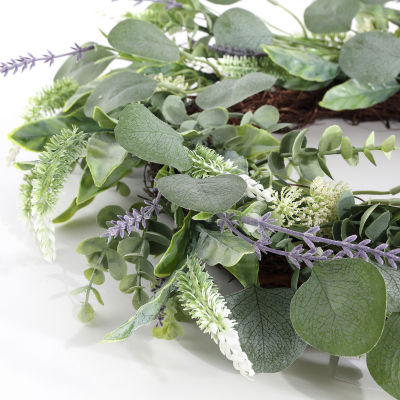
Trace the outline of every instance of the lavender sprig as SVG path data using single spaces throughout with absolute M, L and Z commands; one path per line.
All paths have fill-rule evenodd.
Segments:
M 133 230 L 139 231 L 140 227 L 146 228 L 146 222 L 153 216 L 154 212 L 158 218 L 158 216 L 163 207 L 158 204 L 162 195 L 159 191 L 156 198 L 151 201 L 146 200 L 143 202 L 147 205 L 138 210 L 134 209 L 122 216 L 120 215 L 117 216 L 118 220 L 111 221 L 112 226 L 110 226 L 107 230 L 101 237 L 108 237 L 108 243 L 114 238 L 120 237 L 123 238 L 127 232 L 128 236 Z
M 370 256 L 374 257 L 377 262 L 382 266 L 385 258 L 393 268 L 397 269 L 397 263 L 400 262 L 400 249 L 396 249 L 386 252 L 387 244 L 381 244 L 374 248 L 367 246 L 371 241 L 368 239 L 363 240 L 359 243 L 353 243 L 357 239 L 357 235 L 352 235 L 346 238 L 342 241 L 321 237 L 314 235 L 321 229 L 318 227 L 311 228 L 305 232 L 299 232 L 272 224 L 276 220 L 271 219 L 271 213 L 269 212 L 259 219 L 246 216 L 241 217 L 241 222 L 245 224 L 257 227 L 257 231 L 262 235 L 262 238 L 256 241 L 248 237 L 237 229 L 238 221 L 233 220 L 234 214 L 218 214 L 219 221 L 217 223 L 221 230 L 227 229 L 234 234 L 253 245 L 255 251 L 259 259 L 261 259 L 261 254 L 273 253 L 279 255 L 285 256 L 298 268 L 300 268 L 300 263 L 304 262 L 310 269 L 315 261 L 324 261 L 330 259 L 339 259 L 345 256 L 352 258 L 361 258 L 369 262 Z M 270 247 L 271 241 L 265 232 L 279 232 L 302 239 L 308 245 L 309 249 L 305 250 L 301 244 L 289 251 L 280 250 Z M 334 255 L 331 249 L 318 253 L 315 243 L 321 243 L 338 247 L 343 249 Z
M 149 1 L 154 3 L 165 4 L 165 9 L 167 10 L 175 8 L 183 8 L 183 4 L 180 3 L 175 0 L 135 0 L 135 6 L 139 5 L 145 2 L 145 1 Z M 114 0 L 112 1 L 116 1 L 118 0 Z
M 54 63 L 55 59 L 64 57 L 69 56 L 76 56 L 76 62 L 80 61 L 82 57 L 84 52 L 89 51 L 94 49 L 96 47 L 94 45 L 90 45 L 85 47 L 82 47 L 75 43 L 74 46 L 71 47 L 72 51 L 63 54 L 57 55 L 53 54 L 49 49 L 46 54 L 45 54 L 40 57 L 36 57 L 30 53 L 28 53 L 28 56 L 21 56 L 15 59 L 11 59 L 10 61 L 0 63 L 0 72 L 5 78 L 11 71 L 14 74 L 20 70 L 22 72 L 29 68 L 30 70 L 35 66 L 37 62 L 41 62 L 48 63 L 50 67 Z

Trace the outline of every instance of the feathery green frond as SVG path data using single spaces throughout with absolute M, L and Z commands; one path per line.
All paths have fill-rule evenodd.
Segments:
M 76 160 L 84 154 L 86 141 L 86 134 L 75 129 L 63 129 L 59 134 L 52 136 L 42 152 L 36 165 L 24 178 L 24 182 L 21 187 L 21 192 L 23 203 L 22 207 L 24 215 L 30 222 L 36 235 L 39 245 L 46 259 L 52 260 L 54 257 L 54 229 L 51 220 L 51 214 L 55 206 L 66 179 L 70 173 Z
M 64 78 L 57 80 L 50 86 L 44 88 L 33 97 L 29 99 L 29 101 L 25 115 L 23 116 L 26 122 L 32 122 L 42 118 L 45 118 L 55 114 L 59 110 L 63 108 L 67 100 L 75 93 L 79 86 L 77 82 L 69 78 L 64 77 Z
M 220 155 L 212 149 L 201 145 L 197 145 L 194 151 L 190 151 L 189 156 L 193 162 L 193 166 L 191 168 L 187 173 L 191 176 L 195 178 L 204 178 L 208 176 L 214 176 L 222 174 L 233 173 L 239 172 L 230 160 L 226 160 Z

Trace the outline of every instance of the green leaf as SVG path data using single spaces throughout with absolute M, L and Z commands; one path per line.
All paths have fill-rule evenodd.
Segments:
M 103 271 L 93 268 L 89 268 L 84 271 L 84 275 L 85 277 L 88 281 L 92 280 L 92 276 L 93 278 L 93 283 L 97 285 L 102 285 L 105 281 L 105 276 Z
M 122 164 L 127 154 L 126 150 L 116 142 L 114 136 L 107 133 L 98 133 L 91 136 L 87 144 L 87 155 L 86 160 L 94 182 L 97 187 L 101 187 L 105 182 L 106 180 L 115 169 Z
M 46 143 L 50 137 L 69 127 L 67 120 L 63 117 L 54 117 L 52 118 L 44 119 L 40 120 L 20 126 L 10 133 L 9 138 L 11 141 L 28 150 L 37 152 L 42 151 Z
M 138 165 L 138 160 L 130 157 L 126 157 L 122 164 L 115 169 L 106 180 L 104 184 L 100 187 L 97 187 L 94 183 L 93 178 L 90 172 L 89 168 L 86 168 L 82 176 L 78 192 L 77 205 L 83 203 L 94 197 L 99 193 L 104 191 L 113 186 L 117 184 L 122 178 L 130 173 L 132 169 Z
M 388 153 L 396 149 L 395 144 L 395 135 L 392 135 L 389 137 L 382 143 L 381 148 L 383 152 Z
M 387 32 L 366 32 L 354 36 L 343 44 L 339 59 L 339 64 L 344 73 L 350 77 L 364 83 L 382 84 L 392 81 L 400 73 L 400 40 L 392 34 Z
M 355 356 L 363 354 L 372 349 L 378 341 L 383 330 L 386 312 L 386 292 L 385 283 L 377 268 L 370 263 L 359 259 L 342 259 L 338 260 L 315 263 L 311 276 L 297 291 L 292 301 L 290 309 L 291 320 L 296 331 L 305 341 L 317 349 L 333 355 L 346 356 Z
M 248 74 L 241 78 L 237 79 L 226 79 L 216 83 L 208 87 L 199 94 L 196 99 L 196 104 L 203 109 L 213 108 L 220 106 L 227 108 L 232 106 L 253 95 L 260 92 L 271 88 L 277 79 L 271 75 L 270 75 L 259 72 L 254 72 Z
M 111 276 L 116 280 L 120 280 L 126 275 L 127 271 L 127 267 L 126 263 L 122 257 L 121 257 L 117 251 L 110 248 L 106 250 L 106 256 L 107 258 L 109 271 Z
M 325 174 L 324 170 L 321 167 L 321 161 L 318 157 L 318 154 L 314 153 L 310 153 L 304 152 L 299 157 L 300 162 L 299 167 L 302 177 L 306 179 L 311 182 L 317 177 L 319 176 L 323 177 Z
M 181 207 L 192 210 L 214 213 L 225 211 L 230 208 L 240 200 L 244 194 L 247 186 L 243 179 L 238 176 L 229 174 L 201 179 L 195 179 L 183 174 L 173 175 L 162 178 L 157 182 L 158 189 L 167 200 Z
M 184 219 L 184 222 L 182 226 L 173 236 L 171 240 L 170 244 L 168 248 L 156 266 L 154 271 L 155 275 L 161 278 L 168 276 L 185 263 L 188 246 L 190 242 L 192 237 L 191 224 L 191 220 L 192 212 L 189 212 Z
M 95 80 L 97 81 L 92 81 L 87 84 L 80 86 L 73 96 L 70 97 L 66 102 L 63 109 L 63 113 L 67 113 L 71 111 L 75 106 L 77 107 L 88 98 L 88 97 L 93 91 L 99 82 L 99 81 Z
M 148 241 L 143 239 L 144 238 L 137 236 L 132 237 L 128 237 L 122 240 L 118 244 L 117 251 L 120 255 L 122 257 L 128 261 L 128 262 L 137 263 L 141 260 L 147 258 L 149 254 L 149 245 Z
M 192 164 L 186 149 L 182 144 L 183 138 L 167 124 L 160 120 L 155 116 L 142 104 L 130 104 L 124 109 L 120 115 L 119 122 L 115 129 L 115 134 L 117 142 L 132 154 L 144 160 L 161 164 L 165 164 L 184 171 L 190 168 Z
M 77 198 L 74 198 L 72 202 L 68 208 L 52 220 L 54 224 L 66 222 L 67 221 L 73 217 L 77 211 L 85 207 L 90 204 L 93 200 L 95 198 L 92 198 L 87 201 L 80 204 L 76 203 Z
M 391 219 L 391 215 L 390 211 L 385 211 L 368 226 L 365 231 L 366 236 L 373 241 L 375 241 L 386 231 L 389 226 L 390 221 Z
M 247 254 L 242 257 L 237 264 L 230 267 L 225 267 L 227 271 L 231 273 L 244 287 L 251 285 L 258 285 L 259 262 L 256 254 Z
M 173 62 L 179 60 L 179 50 L 176 44 L 166 37 L 162 31 L 152 24 L 141 20 L 130 18 L 118 23 L 111 31 L 108 36 L 108 40 L 112 47 L 122 52 L 138 56 L 149 59 L 168 62 Z
M 278 123 L 279 119 L 279 112 L 277 108 L 273 106 L 269 105 L 263 105 L 257 109 L 252 117 L 252 121 L 256 123 L 260 128 L 268 130 L 272 126 Z M 242 122 L 241 125 L 245 125 Z
M 318 33 L 323 33 L 346 32 L 350 30 L 352 21 L 358 11 L 360 4 L 359 0 L 316 0 L 306 8 L 304 15 L 304 19 L 306 26 L 311 32 Z
M 107 242 L 105 238 L 101 237 L 92 237 L 94 238 L 89 238 L 81 242 L 78 246 L 76 250 L 78 254 L 86 255 L 87 256 L 97 252 L 101 252 L 106 249 L 107 249 Z
M 119 290 L 124 293 L 128 294 L 132 293 L 135 289 L 133 289 L 137 286 L 138 276 L 137 274 L 129 274 L 124 276 L 120 282 L 119 286 Z
M 328 152 L 334 150 L 340 146 L 342 141 L 343 132 L 340 126 L 336 125 L 333 125 L 327 128 L 326 128 L 322 135 L 318 148 L 320 153 L 324 154 L 322 153 Z
M 76 56 L 69 57 L 60 68 L 54 77 L 54 81 L 61 79 L 64 77 L 68 77 L 76 81 L 81 85 L 83 85 L 98 77 L 107 67 L 115 57 L 113 53 L 99 45 L 96 45 L 94 50 L 83 53 L 82 58 L 78 63 L 76 60 Z M 94 43 L 88 43 L 89 45 Z
M 135 315 L 121 326 L 110 333 L 103 339 L 103 342 L 114 342 L 123 340 L 127 338 L 137 329 L 153 321 L 159 313 L 161 308 L 166 302 L 174 288 L 176 273 L 174 273 L 158 291 L 153 296 L 148 303 L 139 308 Z
M 249 286 L 243 290 L 227 297 L 227 304 L 238 324 L 236 328 L 239 334 L 241 346 L 253 364 L 254 372 L 278 372 L 290 366 L 305 350 L 306 344 L 296 333 L 293 328 L 289 317 L 290 303 L 294 293 L 292 289 L 281 288 L 277 289 L 264 289 L 254 286 Z
M 104 302 L 99 292 L 95 287 L 91 287 L 91 290 L 95 296 L 98 302 L 102 305 L 104 305 Z
M 233 8 L 224 12 L 216 21 L 214 27 L 214 35 L 217 46 L 222 46 L 259 51 L 261 50 L 261 44 L 268 44 L 272 43 L 272 34 L 262 20 L 255 15 L 248 11 L 240 8 Z
M 345 161 L 351 165 L 357 165 L 358 161 L 358 154 L 357 152 L 352 145 L 350 140 L 348 136 L 344 137 L 343 137 L 340 150 L 341 154 Z
M 303 153 L 304 149 L 306 145 L 306 140 L 305 136 L 308 130 L 304 129 L 297 135 L 296 135 L 293 141 L 293 145 L 291 150 L 292 154 L 292 162 L 294 165 L 298 165 L 302 162 L 301 156 Z
M 337 204 L 337 211 L 339 219 L 343 219 L 350 216 L 351 214 L 351 208 L 355 205 L 355 201 L 354 196 L 351 190 L 347 190 L 345 191 L 344 191 Z
M 272 149 L 270 149 L 280 145 L 279 140 L 274 137 L 271 133 L 265 130 L 257 128 L 251 125 L 243 125 L 237 128 L 237 135 L 235 139 L 237 142 L 234 148 L 238 153 L 247 158 L 251 158 L 264 157 L 270 153 Z M 231 147 L 230 145 L 227 147 Z
M 93 112 L 93 118 L 98 124 L 101 128 L 107 129 L 114 130 L 114 129 L 118 122 L 116 119 L 112 118 L 100 108 L 96 106 L 95 105 Z
M 365 224 L 369 217 L 372 213 L 378 206 L 380 204 L 377 204 L 370 206 L 363 214 L 360 221 L 359 234 L 360 237 L 362 237 Z
M 200 233 L 200 235 L 196 245 L 195 251 L 199 257 L 209 265 L 213 266 L 219 264 L 220 264 L 226 267 L 230 267 L 236 265 L 244 255 L 254 253 L 254 249 L 253 246 L 242 239 L 229 232 L 212 231 L 204 228 L 200 225 L 196 227 Z
M 217 108 L 208 109 L 198 114 L 198 123 L 204 128 L 212 128 L 219 127 L 225 125 L 228 121 L 229 116 L 229 112 L 225 108 L 221 107 L 215 107 Z
M 381 338 L 377 345 L 367 354 L 367 365 L 370 373 L 374 379 L 384 390 L 397 399 L 400 399 L 400 313 L 393 313 L 387 321 Z
M 108 205 L 100 210 L 97 215 L 96 220 L 97 224 L 102 228 L 106 229 L 110 226 L 106 223 L 116 219 L 118 215 L 123 215 L 125 214 L 125 210 L 121 207 L 117 205 Z
M 396 81 L 392 81 L 381 84 L 376 84 L 360 83 L 356 80 L 350 79 L 341 84 L 334 86 L 326 92 L 323 98 L 319 103 L 320 106 L 328 109 L 337 111 L 346 110 L 361 109 L 368 108 L 376 104 L 384 101 L 399 91 L 400 86 Z
M 189 117 L 187 114 L 185 105 L 179 97 L 175 95 L 169 95 L 165 100 L 162 105 L 161 111 L 166 121 L 174 125 L 181 125 L 185 121 L 189 119 Z
M 146 76 L 138 74 L 132 71 L 127 70 L 112 74 L 101 81 L 89 97 L 84 108 L 85 115 L 89 117 L 93 117 L 93 112 L 96 106 L 101 108 L 104 112 L 108 112 L 114 110 L 119 107 L 124 106 L 129 103 L 147 99 L 152 95 L 157 86 L 157 82 L 154 80 Z
M 319 82 L 323 82 L 331 80 L 338 74 L 338 65 L 322 58 L 312 53 L 305 51 L 291 49 L 287 49 L 277 46 L 269 46 L 263 46 L 264 50 L 275 64 L 279 65 L 292 75 L 299 77 L 305 80 Z
M 135 291 L 134 295 L 132 299 L 132 303 L 133 307 L 137 310 L 144 305 L 149 302 L 149 297 L 147 293 L 145 291 L 143 287 L 137 287 Z
M 89 303 L 83 303 L 78 314 L 78 317 L 81 322 L 86 323 L 92 321 L 94 317 L 94 311 L 92 307 Z
M 386 265 L 380 265 L 377 263 L 375 263 L 376 267 L 378 268 L 382 275 L 384 279 L 386 285 L 387 295 L 387 314 L 395 312 L 400 312 L 400 271 Z

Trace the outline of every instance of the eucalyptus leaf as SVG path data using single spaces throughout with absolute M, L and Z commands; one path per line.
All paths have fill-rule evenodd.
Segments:
M 244 255 L 254 253 L 254 249 L 253 246 L 242 239 L 229 232 L 212 231 L 204 228 L 200 225 L 196 227 L 199 230 L 200 234 L 198 241 L 197 240 L 195 251 L 201 259 L 205 261 L 207 264 L 212 266 L 220 264 L 226 267 L 231 267 L 237 264 Z
M 375 346 L 381 336 L 384 325 L 386 313 L 386 290 L 385 283 L 378 269 L 372 264 L 360 259 L 341 259 L 337 260 L 315 263 L 311 276 L 297 291 L 292 301 L 290 309 L 291 320 L 296 331 L 305 341 L 317 349 L 333 355 L 346 356 L 357 356 L 368 352 Z
M 87 100 L 84 110 L 86 116 L 91 117 L 96 106 L 101 108 L 104 112 L 108 112 L 132 102 L 135 102 L 149 98 L 153 93 L 157 86 L 157 82 L 149 77 L 135 73 L 135 72 L 127 70 L 112 74 L 101 81 Z
M 388 32 L 365 32 L 354 36 L 343 44 L 339 59 L 339 64 L 344 73 L 362 83 L 372 83 L 372 87 L 393 81 L 400 72 L 400 39 Z
M 319 153 L 323 153 L 331 151 L 336 149 L 340 146 L 342 141 L 343 133 L 342 129 L 337 125 L 333 125 L 325 129 L 320 140 L 318 149 Z
M 378 217 L 366 228 L 365 233 L 367 237 L 373 241 L 374 241 L 378 240 L 381 235 L 386 232 L 387 229 L 389 225 L 391 219 L 391 215 L 390 211 L 387 210 Z
M 323 98 L 319 103 L 320 106 L 328 109 L 337 111 L 369 108 L 374 105 L 383 102 L 400 90 L 400 85 L 395 81 L 379 84 L 360 83 L 356 80 L 350 79 L 341 84 L 334 86 L 326 92 Z
M 95 49 L 90 51 L 84 52 L 80 61 L 78 63 L 75 56 L 71 56 L 65 61 L 56 74 L 54 78 L 54 81 L 67 77 L 76 81 L 81 85 L 86 84 L 98 77 L 107 67 L 112 61 L 115 56 L 112 52 L 99 45 L 95 45 Z M 85 45 L 93 44 L 92 42 Z
M 263 46 L 263 48 L 274 63 L 280 66 L 293 75 L 309 81 L 322 82 L 332 80 L 338 74 L 338 65 L 332 62 L 326 60 L 312 53 L 303 50 L 303 51 L 292 49 L 287 49 L 277 46 Z
M 400 313 L 393 313 L 387 321 L 381 338 L 378 343 L 367 355 L 367 365 L 370 373 L 374 379 L 382 388 L 396 399 L 400 399 Z
M 161 110 L 163 115 L 167 122 L 176 125 L 181 125 L 185 121 L 189 119 L 187 114 L 185 105 L 179 97 L 174 95 L 170 95 L 164 100 Z
M 290 303 L 295 290 L 285 288 L 271 289 L 265 289 L 254 286 L 249 286 L 243 290 L 227 297 L 227 304 L 238 324 L 236 328 L 239 334 L 241 346 L 253 364 L 254 372 L 278 372 L 290 366 L 305 350 L 306 344 L 294 331 L 290 318 Z
M 232 106 L 253 95 L 260 92 L 271 88 L 277 79 L 274 76 L 259 72 L 252 72 L 239 79 L 226 79 L 216 83 L 208 87 L 199 94 L 196 99 L 197 105 L 203 109 L 213 108 L 219 106 L 227 108 Z
M 114 129 L 118 122 L 117 120 L 111 117 L 99 107 L 95 105 L 93 112 L 92 118 L 96 121 L 101 128 L 107 129 L 114 130 Z
M 382 275 L 384 279 L 386 285 L 387 295 L 387 313 L 389 314 L 395 312 L 400 312 L 400 271 L 395 269 L 390 266 L 385 265 L 380 265 L 376 262 L 376 267 L 378 268 Z
M 162 31 L 154 25 L 148 22 L 130 18 L 118 23 L 111 31 L 108 36 L 109 43 L 116 49 L 122 52 L 150 59 L 168 62 L 173 62 L 178 60 L 179 56 L 179 50 L 176 44 L 166 37 Z
M 221 107 L 215 107 L 217 108 L 208 109 L 198 114 L 198 123 L 204 128 L 212 128 L 219 127 L 225 125 L 228 121 L 229 117 L 229 113 L 225 108 Z
M 125 210 L 121 207 L 117 205 L 108 205 L 100 210 L 97 215 L 96 220 L 97 223 L 101 228 L 106 229 L 109 227 L 107 224 L 109 222 L 116 219 L 118 215 L 123 215 L 125 214 Z
M 173 175 L 162 178 L 157 182 L 157 187 L 164 197 L 171 202 L 181 207 L 192 210 L 214 213 L 224 211 L 230 208 L 241 199 L 246 190 L 247 186 L 243 179 L 238 176 L 229 174 L 201 179 L 195 179 L 183 173 L 178 175 Z
M 316 0 L 306 8 L 304 15 L 304 20 L 307 28 L 314 33 L 323 33 L 346 32 L 350 30 L 353 19 L 357 13 L 360 6 L 360 0 Z
M 110 175 L 124 160 L 127 154 L 127 151 L 117 143 L 113 135 L 106 133 L 99 133 L 91 136 L 87 144 L 87 155 L 86 160 L 94 182 L 97 187 L 101 187 Z
M 233 8 L 224 12 L 216 21 L 214 27 L 214 35 L 217 46 L 222 46 L 259 51 L 261 50 L 261 44 L 270 44 L 273 38 L 272 34 L 265 24 L 260 18 L 248 11 L 240 8 Z
M 192 163 L 183 144 L 183 138 L 167 124 L 160 120 L 155 116 L 142 104 L 130 104 L 121 112 L 118 124 L 115 129 L 115 134 L 117 142 L 132 154 L 144 160 L 148 161 L 172 166 L 182 171 L 189 169 Z
M 127 338 L 137 329 L 152 322 L 158 315 L 162 307 L 166 302 L 174 288 L 176 273 L 174 273 L 158 291 L 153 296 L 148 302 L 139 308 L 135 315 L 122 325 L 107 335 L 103 340 L 103 342 L 114 342 L 123 340 Z
M 110 248 L 106 250 L 106 256 L 107 258 L 109 271 L 111 276 L 116 280 L 120 280 L 126 275 L 127 271 L 127 266 L 124 260 L 117 251 Z

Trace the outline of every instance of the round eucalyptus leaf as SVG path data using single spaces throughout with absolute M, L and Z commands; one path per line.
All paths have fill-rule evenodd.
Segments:
M 219 127 L 224 125 L 228 122 L 229 116 L 229 112 L 225 108 L 221 107 L 217 107 L 212 109 L 208 109 L 198 114 L 198 123 L 204 128 L 212 128 Z
M 95 107 L 99 107 L 106 113 L 129 103 L 147 99 L 152 95 L 157 86 L 157 82 L 150 78 L 128 70 L 113 74 L 102 80 L 89 97 L 84 108 L 85 115 L 92 118 Z
M 187 114 L 185 105 L 179 97 L 175 95 L 169 95 L 165 100 L 162 105 L 161 110 L 164 117 L 166 121 L 174 125 L 181 125 L 185 121 L 189 119 Z
M 248 74 L 241 78 L 237 79 L 226 79 L 216 83 L 208 87 L 199 94 L 196 99 L 197 105 L 203 109 L 213 108 L 219 106 L 227 108 L 251 96 L 260 92 L 271 88 L 277 79 L 271 75 L 270 75 L 259 72 L 254 72 Z
M 344 44 L 341 50 L 339 60 L 339 64 L 344 73 L 362 83 L 383 84 L 391 81 L 400 73 L 400 39 L 388 32 L 366 32 L 353 37 Z M 371 89 L 375 89 L 372 85 Z
M 142 104 L 130 104 L 121 112 L 118 124 L 115 129 L 115 136 L 118 143 L 124 148 L 134 155 L 144 160 L 157 163 L 171 166 L 183 171 L 189 169 L 192 163 L 183 144 L 183 138 L 173 129 L 170 126 L 159 119 Z
M 78 317 L 81 322 L 86 323 L 92 321 L 94 317 L 94 311 L 92 307 L 89 303 L 83 303 L 78 314 Z
M 378 343 L 367 355 L 367 365 L 370 373 L 376 382 L 386 391 L 396 399 L 400 399 L 400 313 L 393 313 L 386 322 L 383 333 Z
M 372 263 L 359 259 L 342 259 L 337 260 L 315 263 L 311 276 L 298 290 L 293 298 L 290 309 L 290 315 L 294 328 L 301 338 L 317 349 L 333 355 L 344 356 L 356 356 L 366 353 L 376 345 L 382 333 L 386 315 L 386 290 L 385 283 L 379 271 Z
M 118 215 L 123 215 L 125 214 L 125 210 L 121 207 L 117 205 L 109 205 L 101 209 L 97 215 L 96 221 L 99 226 L 105 229 L 109 228 L 108 227 L 107 222 L 109 222 L 116 219 Z
M 318 33 L 323 33 L 346 32 L 350 30 L 352 21 L 357 13 L 360 6 L 360 0 L 316 0 L 306 8 L 304 15 L 304 19 L 306 26 L 311 32 Z
M 214 27 L 214 35 L 217 46 L 224 46 L 247 50 L 261 51 L 261 44 L 268 44 L 272 43 L 272 34 L 260 18 L 248 11 L 240 8 L 233 8 L 224 12 L 216 21 Z
M 201 179 L 195 179 L 183 173 L 178 175 L 173 175 L 162 178 L 157 182 L 157 187 L 164 197 L 171 202 L 181 207 L 192 210 L 214 213 L 224 211 L 230 208 L 241 199 L 245 192 L 247 186 L 243 179 L 238 176 L 229 174 Z
M 145 58 L 168 62 L 173 62 L 179 60 L 179 50 L 176 44 L 166 37 L 162 31 L 151 23 L 131 18 L 118 23 L 111 31 L 108 36 L 108 40 L 112 47 L 122 52 L 139 56 Z
M 292 289 L 281 288 L 273 289 L 265 289 L 254 286 L 249 286 L 243 290 L 227 297 L 227 304 L 238 324 L 236 328 L 239 334 L 242 349 L 248 356 L 253 365 L 255 372 L 268 373 L 281 371 L 291 365 L 305 350 L 306 344 L 296 333 L 290 320 L 290 303 L 294 293 Z

